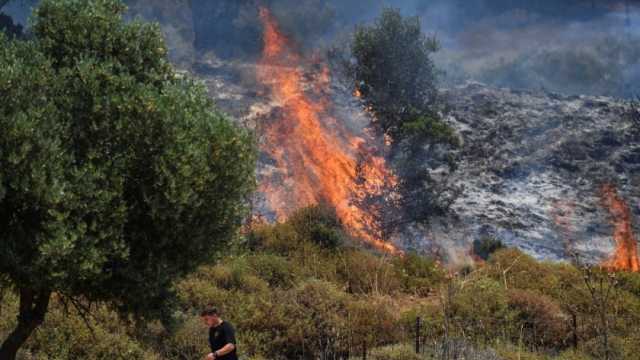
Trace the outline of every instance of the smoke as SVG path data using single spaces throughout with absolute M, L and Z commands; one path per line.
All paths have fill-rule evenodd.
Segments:
M 384 7 L 397 7 L 404 15 L 421 17 L 424 32 L 436 35 L 442 45 L 442 50 L 436 57 L 437 64 L 443 70 L 442 83 L 448 86 L 471 78 L 499 86 L 534 89 L 544 89 L 562 93 L 607 95 L 624 97 L 633 95 L 635 85 L 639 79 L 638 54 L 640 43 L 640 8 L 636 3 L 617 0 L 584 1 L 574 0 L 561 1 L 551 0 L 532 1 L 496 0 L 367 0 L 357 1 L 325 0 L 195 0 L 192 1 L 197 48 L 204 51 L 212 50 L 220 57 L 229 59 L 244 58 L 256 58 L 260 52 L 262 34 L 257 10 L 260 5 L 269 8 L 285 32 L 290 35 L 295 45 L 302 51 L 313 51 L 330 46 L 350 32 L 359 24 L 372 22 Z
M 161 0 L 126 0 L 135 15 L 142 15 L 145 19 L 160 21 L 172 47 L 173 58 L 183 62 L 196 57 L 194 50 L 201 52 L 213 51 L 219 58 L 257 60 L 262 44 L 262 30 L 258 14 L 259 5 L 269 8 L 297 48 L 302 51 L 315 51 L 333 45 L 337 39 L 343 39 L 359 24 L 372 22 L 384 7 L 397 7 L 404 15 L 421 17 L 424 32 L 436 35 L 443 47 L 434 60 L 442 70 L 441 82 L 446 86 L 472 79 L 499 86 L 529 89 L 544 89 L 560 93 L 605 95 L 628 97 L 638 92 L 636 84 L 640 81 L 640 67 L 638 63 L 640 52 L 640 4 L 631 0 L 541 0 L 537 1 L 521 0 L 365 0 L 355 1 L 333 0 Z M 31 8 L 39 0 L 11 0 L 2 10 L 24 26 Z

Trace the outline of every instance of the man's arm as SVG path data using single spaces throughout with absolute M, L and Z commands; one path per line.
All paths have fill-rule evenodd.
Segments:
M 228 343 L 228 344 L 213 353 L 209 353 L 205 358 L 205 360 L 213 360 L 217 358 L 225 355 L 231 352 L 235 349 L 235 345 L 232 343 Z
M 223 347 L 215 352 L 216 356 L 218 357 L 223 356 L 231 352 L 235 349 L 235 345 L 232 343 L 228 343 Z
M 231 352 L 235 349 L 235 345 L 236 341 L 235 336 L 235 329 L 228 323 L 224 323 L 224 334 L 226 345 L 220 349 L 216 351 L 216 356 L 223 356 Z

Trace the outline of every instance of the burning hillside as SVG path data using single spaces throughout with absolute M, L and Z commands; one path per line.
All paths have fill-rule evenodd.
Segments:
M 208 85 L 218 105 L 254 129 L 260 137 L 262 153 L 259 169 L 260 192 L 254 208 L 269 221 L 282 220 L 298 208 L 323 201 L 331 205 L 352 234 L 379 248 L 392 252 L 398 248 L 432 249 L 451 262 L 464 257 L 472 241 L 491 236 L 508 245 L 517 247 L 541 259 L 564 260 L 578 252 L 585 261 L 596 262 L 611 258 L 621 243 L 616 233 L 637 233 L 635 218 L 640 214 L 640 144 L 625 115 L 629 108 L 624 103 L 607 97 L 567 96 L 540 91 L 522 91 L 498 89 L 475 82 L 444 90 L 442 94 L 450 109 L 445 118 L 463 140 L 462 148 L 455 155 L 458 161 L 449 181 L 464 190 L 452 206 L 453 216 L 433 219 L 430 229 L 411 229 L 411 238 L 394 239 L 392 247 L 380 230 L 380 201 L 370 206 L 362 206 L 363 199 L 388 196 L 385 188 L 395 180 L 383 155 L 386 151 L 383 139 L 366 130 L 370 115 L 361 108 L 354 89 L 342 88 L 318 56 L 305 58 L 280 28 L 268 11 L 263 9 L 260 15 L 263 28 L 263 52 L 258 62 L 231 62 L 210 58 L 196 64 L 195 69 Z M 621 232 L 611 220 L 619 216 L 603 205 L 601 186 L 605 182 L 616 183 L 619 197 L 627 201 L 629 222 Z M 447 163 L 434 147 L 434 154 L 423 159 L 436 177 L 446 172 Z
M 280 112 L 269 114 L 259 126 L 261 134 L 264 138 L 261 149 L 272 159 L 278 171 L 260 179 L 260 190 L 267 199 L 268 207 L 276 213 L 278 220 L 284 220 L 296 209 L 324 201 L 335 207 L 338 216 L 351 234 L 382 250 L 395 253 L 396 249 L 392 244 L 385 242 L 376 230 L 377 226 L 372 213 L 357 206 L 358 200 L 366 196 L 381 195 L 381 188 L 389 181 L 393 181 L 393 177 L 383 158 L 375 155 L 377 148 L 371 146 L 373 140 L 364 133 L 356 134 L 343 124 L 344 120 L 333 118 L 331 114 L 332 103 L 329 94 L 330 75 L 327 65 L 315 63 L 310 86 L 306 88 L 308 82 L 306 78 L 310 62 L 297 53 L 288 39 L 280 30 L 275 20 L 266 8 L 260 8 L 260 15 L 264 28 L 264 50 L 257 68 L 257 79 L 270 90 L 270 95 L 281 108 Z

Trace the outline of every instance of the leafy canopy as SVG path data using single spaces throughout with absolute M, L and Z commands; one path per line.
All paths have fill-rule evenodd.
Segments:
M 92 300 L 112 301 L 123 310 L 148 313 L 159 308 L 174 279 L 195 268 L 235 234 L 245 214 L 244 200 L 253 188 L 255 152 L 251 136 L 215 110 L 202 85 L 176 76 L 166 57 L 167 51 L 158 26 L 135 21 L 125 24 L 122 19 L 125 7 L 119 0 L 44 0 L 34 13 L 32 39 L 28 41 L 11 41 L 0 36 L 0 178 L 0 274 L 8 276 L 16 287 L 44 291 L 57 291 L 71 296 L 82 295 Z
M 383 132 L 395 138 L 401 137 L 406 122 L 412 121 L 431 112 L 437 99 L 436 77 L 434 65 L 431 59 L 431 54 L 439 49 L 435 38 L 426 37 L 421 30 L 419 17 L 403 17 L 397 9 L 386 8 L 372 26 L 361 26 L 356 29 L 351 47 L 351 51 L 355 61 L 350 67 L 351 74 L 366 106 L 374 112 Z

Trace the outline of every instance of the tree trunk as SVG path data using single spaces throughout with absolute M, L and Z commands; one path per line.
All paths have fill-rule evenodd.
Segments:
M 51 291 L 37 291 L 30 289 L 25 289 L 21 288 L 19 291 L 20 299 L 18 322 L 12 333 L 5 339 L 0 348 L 0 359 L 5 360 L 14 360 L 20 347 L 24 344 L 31 334 L 44 320 L 48 307 Z

